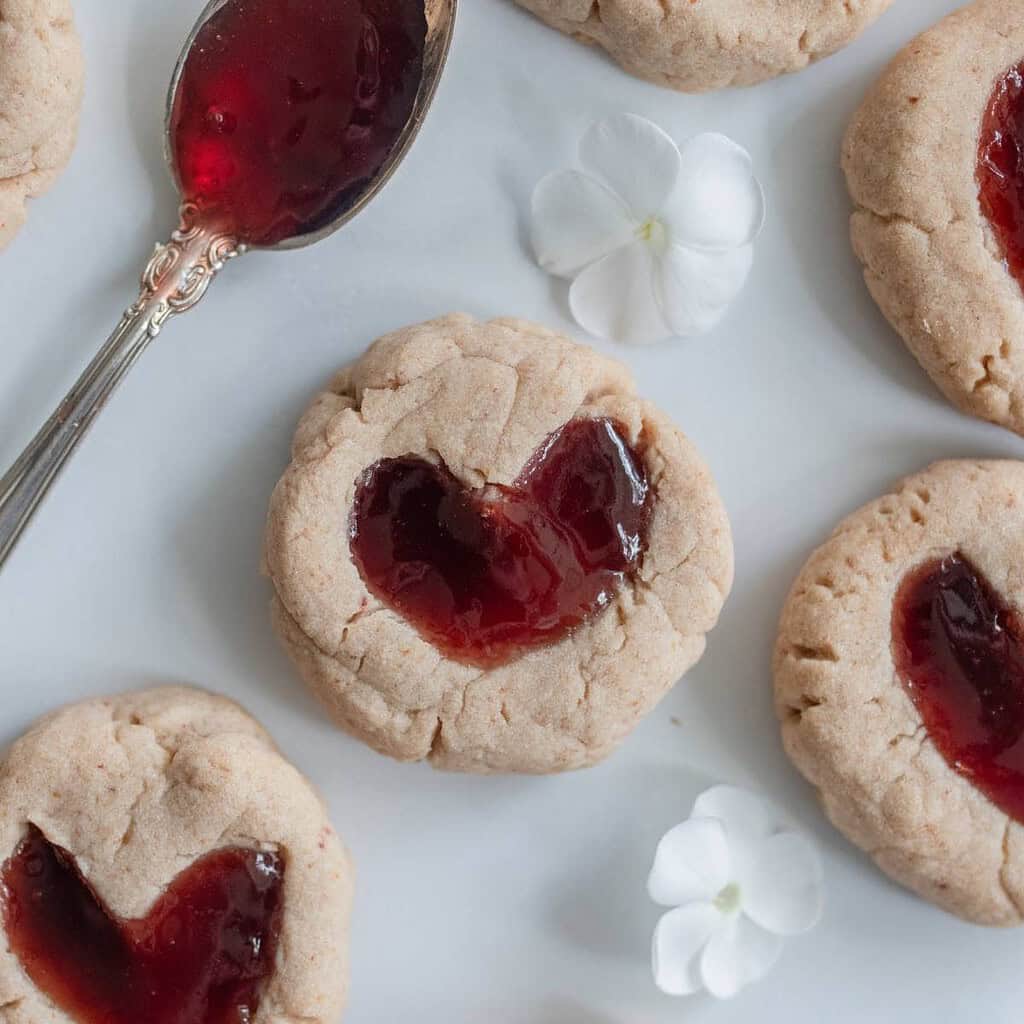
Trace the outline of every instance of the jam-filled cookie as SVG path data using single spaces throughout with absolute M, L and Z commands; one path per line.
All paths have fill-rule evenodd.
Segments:
M 265 1024 L 286 1021 L 335 1024 L 345 998 L 351 870 L 348 858 L 310 784 L 279 755 L 264 730 L 235 704 L 193 689 L 168 688 L 75 704 L 43 719 L 12 746 L 0 768 L 0 836 L 4 940 L 0 954 L 0 1019 L 19 1024 Z
M 889 6 L 892 0 L 600 0 L 517 0 L 546 23 L 586 43 L 597 44 L 606 50 L 628 73 L 686 93 L 749 85 L 800 69 L 848 45 Z
M 934 465 L 846 519 L 808 561 L 794 586 L 782 617 L 775 658 L 776 701 L 787 753 L 818 790 L 831 821 L 893 878 L 947 910 L 983 925 L 1018 925 L 1024 915 L 1024 462 L 949 461 Z
M 25 221 L 27 200 L 45 193 L 68 162 L 75 144 L 83 87 L 83 61 L 69 0 L 0 0 L 0 249 L 10 241 Z
M 852 239 L 870 290 L 883 312 L 948 400 L 965 412 L 1024 433 L 1024 5 L 1018 0 L 981 0 L 953 14 L 910 44 L 895 60 L 869 94 L 849 127 L 843 149 L 843 164 L 856 210 L 852 218 Z
M 482 323 L 465 316 L 451 316 L 385 336 L 318 397 L 299 425 L 291 464 L 272 497 L 265 551 L 265 566 L 273 582 L 275 626 L 301 673 L 340 725 L 385 754 L 453 770 L 544 773 L 586 766 L 608 755 L 702 653 L 733 580 L 729 523 L 709 473 L 691 444 L 658 409 L 638 398 L 625 367 L 542 327 L 514 319 Z

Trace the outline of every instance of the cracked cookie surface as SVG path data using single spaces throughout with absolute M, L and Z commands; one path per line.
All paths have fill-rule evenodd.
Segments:
M 892 0 L 632 0 L 516 0 L 549 25 L 582 41 L 602 46 L 627 72 L 655 83 L 689 93 L 754 84 L 801 68 L 846 46 L 889 7 Z
M 280 756 L 266 732 L 243 710 L 228 700 L 188 688 L 163 688 L 71 705 L 41 720 L 11 746 L 0 768 L 0 848 L 8 859 L 33 824 L 50 842 L 69 851 L 92 887 L 115 915 L 126 920 L 143 917 L 178 873 L 204 855 L 226 847 L 273 850 L 285 859 L 284 906 L 276 969 L 265 986 L 253 1024 L 281 1024 L 299 1020 L 313 1024 L 335 1024 L 344 1002 L 347 970 L 347 933 L 352 871 L 346 851 L 328 821 L 321 800 L 298 771 Z M 35 988 L 6 942 L 0 954 L 0 1023 L 5 1024 L 74 1024 Z
M 732 546 L 727 517 L 709 473 L 691 444 L 660 411 L 637 397 L 627 368 L 542 327 L 519 320 L 480 321 L 457 315 L 404 329 L 379 340 L 316 399 L 297 428 L 291 465 L 272 496 L 265 547 L 265 567 L 274 584 L 273 617 L 276 628 L 298 669 L 339 725 L 384 754 L 455 771 L 544 773 L 583 767 L 605 758 L 700 656 L 732 583 Z M 636 578 L 620 587 L 611 605 L 556 644 L 528 649 L 508 664 L 484 670 L 446 657 L 398 614 L 369 593 L 351 557 L 347 527 L 358 478 L 381 458 L 417 455 L 441 461 L 466 487 L 512 483 L 541 442 L 575 416 L 607 417 L 615 421 L 630 445 L 643 438 L 644 460 L 655 494 L 646 552 Z
M 26 219 L 26 202 L 49 189 L 70 159 L 75 144 L 84 77 L 82 55 L 69 0 L 0 0 L 0 249 L 11 241 Z
M 979 202 L 978 155 L 982 121 L 998 78 L 1024 59 L 1024 27 L 1019 0 L 982 0 L 956 12 L 916 39 L 899 54 L 867 96 L 848 129 L 841 156 L 855 210 L 851 220 L 852 241 L 873 298 L 939 389 L 960 410 L 1024 434 L 1024 293 L 1007 268 L 1000 246 Z
M 897 672 L 892 643 L 893 606 L 900 584 L 919 566 L 957 551 L 970 561 L 1012 609 L 1024 609 L 1024 463 L 1005 461 L 947 461 L 904 480 L 894 490 L 848 517 L 810 558 L 793 586 L 782 616 L 774 660 L 776 704 L 786 752 L 818 791 L 829 818 L 847 837 L 871 855 L 882 871 L 937 905 L 968 920 L 991 925 L 1019 925 L 1024 917 L 1024 829 L 947 762 L 931 739 Z

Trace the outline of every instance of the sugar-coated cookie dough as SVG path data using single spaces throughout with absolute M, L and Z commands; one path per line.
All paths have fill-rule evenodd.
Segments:
M 38 828 L 49 842 L 68 851 L 97 894 L 116 916 L 126 920 L 144 917 L 169 883 L 204 854 L 229 847 L 275 851 L 284 860 L 284 906 L 275 970 L 265 985 L 253 1024 L 280 1024 L 285 1021 L 336 1024 L 345 999 L 352 870 L 346 851 L 328 821 L 323 804 L 308 782 L 279 754 L 266 732 L 243 710 L 228 700 L 189 688 L 163 688 L 71 705 L 44 718 L 12 745 L 0 767 L 0 861 L 11 857 L 30 826 Z M 0 1019 L 6 1024 L 73 1024 L 33 984 L 7 942 L 0 951 Z
M 828 816 L 847 837 L 870 854 L 881 869 L 928 900 L 968 920 L 991 925 L 1019 925 L 1024 919 L 1024 829 L 947 761 L 934 744 L 897 671 L 893 640 L 894 599 L 909 573 L 925 563 L 957 553 L 970 560 L 1011 609 L 1024 609 L 1024 463 L 1005 461 L 947 461 L 901 481 L 895 490 L 848 517 L 810 558 L 795 583 L 783 612 L 774 660 L 776 701 L 785 747 L 793 762 L 818 790 Z
M 291 464 L 271 499 L 264 565 L 274 584 L 273 619 L 297 668 L 340 726 L 385 754 L 407 761 L 428 759 L 437 768 L 478 772 L 551 772 L 587 766 L 607 756 L 700 656 L 732 584 L 733 560 L 728 520 L 710 475 L 690 442 L 654 406 L 638 399 L 627 368 L 542 327 L 515 319 L 483 323 L 457 314 L 386 335 L 317 398 L 298 426 Z M 484 669 L 450 659 L 368 591 L 352 558 L 347 526 L 358 478 L 382 458 L 416 455 L 439 459 L 466 487 L 512 483 L 543 440 L 575 417 L 614 419 L 630 444 L 641 442 L 655 497 L 646 550 L 637 578 L 619 589 L 611 605 L 557 643 L 529 649 L 501 667 Z
M 868 286 L 878 305 L 946 398 L 963 411 L 1024 434 L 1024 293 L 1005 265 L 1004 256 L 979 203 L 978 163 L 981 122 L 998 79 L 1024 59 L 1024 5 L 1018 0 L 979 0 L 946 18 L 903 50 L 873 87 L 849 127 L 843 147 L 843 165 L 856 210 L 852 217 L 852 240 Z
M 25 221 L 27 200 L 40 195 L 50 187 L 69 160 L 75 144 L 84 77 L 83 60 L 69 0 L 0 0 L 0 250 L 11 240 Z
M 657 84 L 688 92 L 699 92 L 754 84 L 804 67 L 846 46 L 887 9 L 892 0 L 517 0 L 546 23 L 582 41 L 602 46 L 626 71 Z

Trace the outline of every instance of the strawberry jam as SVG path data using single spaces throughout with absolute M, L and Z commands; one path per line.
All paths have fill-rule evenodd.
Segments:
M 263 247 L 320 229 L 351 205 L 390 154 L 411 115 L 422 76 L 426 29 L 423 0 L 228 0 L 201 28 L 183 69 L 172 114 L 171 132 L 175 162 L 184 195 L 205 210 L 208 218 L 244 242 Z
M 653 496 L 643 463 L 609 420 L 576 419 L 546 440 L 511 487 L 492 486 L 469 493 L 447 469 L 412 456 L 382 461 L 369 468 L 359 482 L 349 525 L 353 557 L 370 591 L 405 617 L 426 638 L 454 659 L 487 667 L 506 662 L 529 647 L 558 640 L 611 602 L 619 584 L 638 568 L 646 543 Z
M 917 708 L 932 741 L 951 767 L 968 779 L 1010 817 L 1024 824 L 1024 632 L 1019 614 L 1007 606 L 978 571 L 960 554 L 926 564 L 906 577 L 897 595 L 893 618 L 893 650 L 898 673 Z
M 206 856 L 176 878 L 143 920 L 116 920 L 83 877 L 70 853 L 50 843 L 34 826 L 3 867 L 3 912 L 9 946 L 34 984 L 60 1010 L 78 1024 L 250 1024 L 255 1020 L 262 987 L 273 971 L 282 913 L 283 862 L 273 854 L 232 847 Z
M 1004 74 L 997 84 L 983 119 L 980 141 L 978 169 L 979 195 L 982 209 L 992 226 L 1010 272 L 1024 288 L 1024 62 Z

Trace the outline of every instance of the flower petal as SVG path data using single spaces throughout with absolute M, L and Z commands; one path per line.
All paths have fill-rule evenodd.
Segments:
M 724 251 L 752 244 L 764 225 L 766 203 L 762 186 L 754 175 L 750 154 L 726 136 L 716 133 L 703 133 L 688 140 L 681 146 L 681 164 L 676 187 L 667 201 L 663 216 L 675 243 L 710 251 Z
M 783 936 L 794 935 L 809 931 L 820 919 L 823 907 L 823 868 L 817 849 L 806 837 L 793 832 L 782 832 L 762 842 L 740 882 L 744 913 L 764 929 Z
M 633 240 L 636 228 L 624 203 L 606 187 L 592 176 L 569 170 L 548 175 L 537 185 L 532 198 L 532 240 L 538 262 L 546 271 L 560 276 L 571 277 L 587 266 Z
M 729 854 L 724 828 L 720 822 L 710 819 L 691 819 L 675 827 L 666 834 L 657 847 L 654 863 L 648 882 L 648 891 L 652 900 L 662 905 L 678 907 L 696 900 L 712 901 L 729 882 Z
M 750 246 L 719 253 L 703 252 L 671 244 L 659 259 L 658 292 L 663 315 L 673 334 L 682 337 L 695 336 L 709 331 L 721 320 L 729 305 L 743 288 L 752 265 L 753 251 Z
M 747 985 L 763 977 L 777 961 L 782 949 L 782 939 L 768 932 L 739 913 L 725 922 L 724 926 L 713 933 L 701 956 L 700 973 L 704 985 L 711 994 L 722 999 L 730 998 Z
M 654 932 L 652 948 L 652 966 L 655 982 L 659 989 L 670 995 L 687 995 L 700 991 L 703 987 L 701 976 L 701 952 L 717 928 L 723 927 L 724 919 L 711 903 L 693 903 L 668 912 L 661 918 Z
M 584 168 L 600 177 L 625 203 L 639 222 L 660 216 L 664 204 L 676 186 L 680 168 L 680 151 L 673 139 L 656 124 L 638 115 L 623 113 L 595 123 L 585 134 L 580 144 L 579 155 Z
M 692 813 L 694 817 L 714 818 L 720 821 L 732 832 L 745 832 L 754 838 L 765 839 L 780 830 L 778 811 L 770 802 L 750 792 L 727 785 L 719 785 L 707 790 L 696 799 Z
M 671 333 L 662 314 L 655 289 L 655 270 L 654 257 L 649 246 L 642 242 L 636 241 L 614 252 L 588 267 L 577 277 L 570 290 L 569 301 L 573 316 L 584 329 L 599 337 L 630 343 L 641 343 L 660 340 Z

